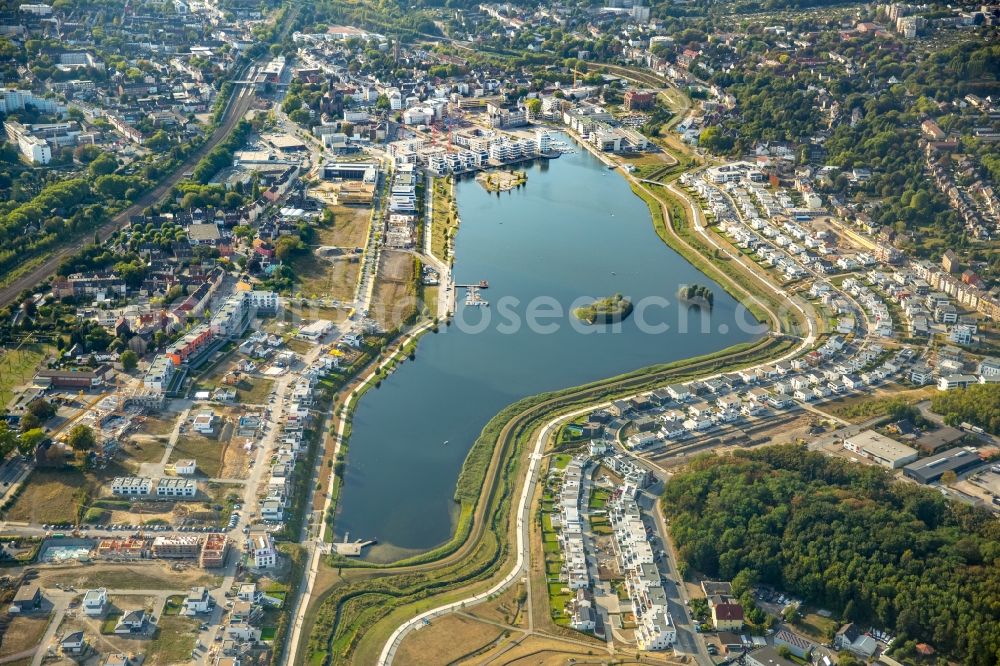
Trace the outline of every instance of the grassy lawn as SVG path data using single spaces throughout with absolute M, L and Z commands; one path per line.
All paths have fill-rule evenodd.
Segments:
M 591 493 L 588 504 L 588 508 L 591 510 L 600 510 L 605 508 L 610 494 L 608 491 L 602 488 L 598 488 Z
M 583 440 L 582 431 L 582 426 L 586 421 L 588 417 L 584 416 L 576 419 L 564 425 L 560 428 L 557 440 L 559 444 L 566 444 L 578 442 Z
M 245 404 L 263 404 L 266 400 L 273 387 L 274 381 L 270 379 L 262 378 L 253 378 L 255 379 L 241 381 L 238 387 L 238 401 Z
M 566 468 L 571 460 L 572 456 L 568 454 L 558 454 L 552 457 L 551 464 L 553 468 L 562 470 Z
M 452 188 L 450 180 L 446 178 L 436 178 L 432 180 L 433 194 L 433 213 L 431 247 L 433 255 L 442 261 L 449 262 L 450 258 L 448 248 L 449 240 L 457 230 L 458 219 L 452 194 Z
M 160 440 L 149 437 L 143 437 L 137 441 L 135 440 L 124 445 L 122 449 L 133 463 L 156 462 L 161 461 L 166 449 L 166 444 Z
M 552 513 L 546 512 L 542 514 L 542 525 L 543 533 L 551 533 L 554 531 L 552 525 Z
M 571 599 L 571 595 L 563 591 L 564 589 L 564 584 L 560 582 L 558 583 L 548 583 L 547 588 L 549 600 L 550 611 L 554 621 L 557 625 L 564 626 L 568 625 L 569 618 L 565 611 L 566 606 Z
M 168 461 L 172 463 L 178 460 L 192 458 L 196 460 L 198 471 L 208 477 L 217 477 L 222 467 L 222 460 L 223 444 L 217 440 L 194 434 L 180 436 Z
M 285 344 L 290 350 L 300 354 L 305 354 L 311 350 L 314 346 L 314 344 L 306 341 L 292 338 L 285 340 Z
M 152 436 L 168 436 L 172 431 L 175 424 L 174 414 L 169 418 L 146 416 L 139 431 L 140 433 Z
M 36 344 L 27 346 L 17 351 L 7 350 L 0 351 L 0 407 L 6 407 L 7 403 L 14 397 L 13 389 L 22 385 L 31 380 L 38 366 L 49 354 L 47 345 Z
M 826 618 L 815 613 L 806 613 L 793 624 L 797 631 L 807 637 L 814 641 L 822 644 L 830 641 L 837 631 L 839 627 L 839 623 L 835 620 L 831 618 Z
M 49 624 L 50 617 L 33 617 L 23 616 L 13 618 L 0 639 L 0 658 L 13 655 L 36 646 L 41 640 Z
M 218 386 L 227 373 L 235 369 L 240 359 L 235 354 L 231 354 L 217 362 L 202 374 L 198 378 L 196 386 L 197 390 L 212 390 Z
M 189 618 L 178 616 L 162 616 L 155 637 L 149 644 L 146 654 L 148 664 L 175 664 L 188 662 L 197 639 L 197 621 Z
M 102 623 L 100 629 L 101 634 L 108 635 L 113 635 L 116 626 L 123 613 L 119 612 L 111 612 L 107 614 L 105 619 Z
M 46 523 L 76 522 L 80 507 L 85 498 L 88 481 L 83 473 L 75 469 L 57 470 L 38 469 L 31 474 L 23 491 L 5 516 L 7 520 Z
M 184 599 L 184 595 L 172 595 L 167 598 L 163 612 L 164 615 L 178 615 L 183 606 Z

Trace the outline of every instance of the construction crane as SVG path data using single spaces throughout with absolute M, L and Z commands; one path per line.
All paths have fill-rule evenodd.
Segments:
M 440 137 L 440 131 L 438 127 L 438 123 L 431 123 L 432 143 L 435 147 L 439 147 Z M 445 145 L 446 151 L 450 153 L 455 151 L 453 144 L 453 132 L 450 127 L 447 130 L 447 141 Z
M 103 393 L 87 404 L 78 410 L 76 414 L 51 430 L 49 434 L 53 439 L 63 430 L 82 419 L 85 415 L 95 410 L 97 404 L 112 393 Z M 82 397 L 82 390 L 80 394 Z

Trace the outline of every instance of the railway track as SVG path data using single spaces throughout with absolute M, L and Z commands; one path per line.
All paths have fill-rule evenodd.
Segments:
M 96 229 L 87 232 L 65 244 L 48 256 L 43 262 L 27 271 L 0 289 L 0 307 L 11 304 L 22 291 L 36 287 L 56 271 L 63 261 L 87 245 L 94 231 L 102 238 L 106 238 L 114 232 L 124 227 L 133 216 L 141 214 L 144 209 L 163 200 L 177 184 L 183 180 L 186 173 L 192 170 L 202 158 L 228 137 L 255 100 L 252 84 L 242 80 L 251 67 L 262 62 L 266 55 L 252 63 L 248 63 L 236 79 L 239 83 L 234 84 L 222 121 L 214 130 L 210 137 L 169 176 L 158 185 L 147 192 L 138 200 Z M 302 5 L 296 1 L 284 19 L 282 38 L 288 34 Z

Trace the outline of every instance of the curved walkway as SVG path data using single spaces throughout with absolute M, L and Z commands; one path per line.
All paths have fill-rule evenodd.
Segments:
M 292 631 L 289 643 L 286 663 L 294 664 L 302 637 L 301 633 L 305 623 L 305 618 L 323 556 L 327 549 L 323 539 L 324 530 L 330 528 L 325 525 L 325 517 L 332 504 L 335 474 L 331 474 L 325 494 L 323 507 L 320 513 L 321 519 L 320 528 L 311 555 L 307 574 L 303 578 L 297 600 L 297 605 L 293 618 Z M 341 449 L 347 424 L 350 420 L 350 414 L 354 402 L 372 377 L 395 360 L 397 354 L 392 354 L 370 369 L 364 378 L 352 389 L 341 407 L 334 444 L 333 459 L 335 460 Z M 398 350 L 402 350 L 409 342 L 415 339 L 434 326 L 434 321 L 428 321 L 415 328 L 398 342 Z
M 529 522 L 527 514 L 545 444 L 549 436 L 563 421 L 577 417 L 601 406 L 594 404 L 551 419 L 542 427 L 537 436 L 530 456 L 527 478 L 523 485 L 518 505 L 516 533 L 517 546 L 516 551 L 517 557 L 513 567 L 506 576 L 486 591 L 420 613 L 395 629 L 384 646 L 379 659 L 379 666 L 389 666 L 392 662 L 399 645 L 408 633 L 434 618 L 482 601 L 504 590 L 517 580 L 526 571 L 529 558 L 527 549 Z M 803 307 L 792 299 L 788 293 L 758 275 L 752 275 L 782 299 L 792 304 L 807 322 L 809 333 L 796 347 L 779 358 L 756 364 L 750 367 L 758 367 L 794 358 L 807 349 L 816 340 L 816 324 Z M 727 252 L 705 232 L 704 225 L 700 221 L 698 209 L 686 194 L 667 184 L 668 189 L 685 203 L 691 212 L 695 228 L 714 247 L 720 251 Z M 664 213 L 668 233 L 692 251 L 697 251 L 673 230 L 666 204 L 654 195 Z M 763 307 L 772 318 L 773 325 L 780 328 L 780 322 L 775 313 L 742 285 L 738 285 L 738 289 Z M 729 276 L 722 274 L 725 281 L 736 284 Z M 630 180 L 637 182 L 643 181 L 629 176 Z M 663 186 L 661 182 L 649 181 L 650 183 Z
M 527 518 L 530 498 L 534 490 L 539 463 L 542 458 L 542 452 L 549 436 L 563 423 L 596 409 L 610 405 L 609 401 L 583 407 L 553 418 L 542 427 L 535 439 L 535 444 L 530 455 L 527 479 L 522 488 L 517 511 L 517 558 L 511 571 L 499 582 L 486 591 L 426 611 L 415 616 L 396 629 L 385 644 L 378 662 L 379 666 L 389 666 L 401 641 L 411 631 L 433 618 L 484 600 L 504 590 L 517 580 L 526 568 L 528 558 L 527 545 L 530 522 Z M 791 359 L 800 354 L 811 344 L 811 340 L 802 340 L 798 346 L 778 358 L 749 366 L 751 369 Z M 721 372 L 701 378 L 709 379 L 721 376 Z

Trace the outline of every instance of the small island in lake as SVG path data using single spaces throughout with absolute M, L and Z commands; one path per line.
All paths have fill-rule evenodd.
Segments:
M 615 323 L 623 320 L 631 314 L 633 307 L 632 302 L 619 293 L 600 299 L 588 305 L 574 309 L 573 314 L 580 320 L 588 324 L 607 323 Z
M 528 174 L 524 171 L 508 170 L 501 171 L 486 171 L 478 173 L 475 179 L 489 192 L 498 192 L 512 190 L 520 187 L 526 184 Z
M 690 285 L 682 285 L 679 289 L 677 294 L 679 299 L 683 302 L 695 305 L 711 308 L 714 303 L 714 294 L 710 288 L 702 285 L 694 284 Z

